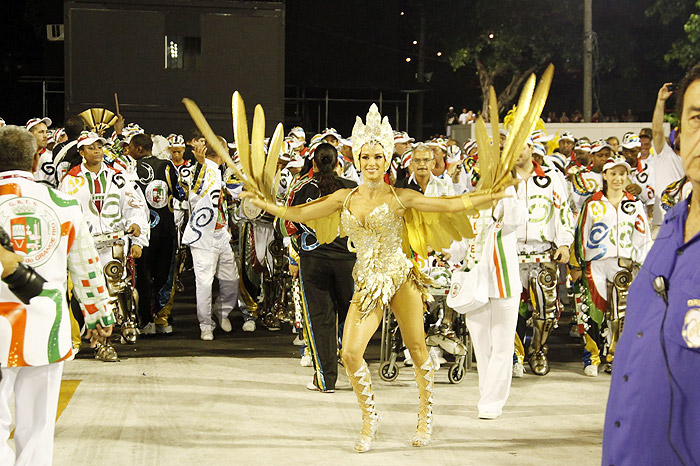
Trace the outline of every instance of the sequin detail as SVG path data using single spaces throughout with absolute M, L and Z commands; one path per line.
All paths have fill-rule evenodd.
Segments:
M 345 206 L 340 214 L 342 227 L 357 251 L 356 263 L 353 269 L 353 276 L 355 283 L 355 294 L 353 301 L 359 308 L 363 320 L 375 309 L 384 309 L 404 282 L 408 279 L 414 282 L 423 296 L 424 300 L 433 300 L 427 289 L 430 279 L 420 271 L 414 263 L 407 258 L 402 249 L 402 241 L 403 219 L 392 212 L 387 203 L 383 203 L 372 210 L 366 217 L 364 226 Z

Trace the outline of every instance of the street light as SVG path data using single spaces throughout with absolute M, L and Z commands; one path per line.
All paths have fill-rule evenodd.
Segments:
M 494 38 L 494 34 L 492 33 L 490 33 L 488 37 L 490 38 L 488 39 L 492 39 Z
M 412 62 L 411 61 L 411 58 L 409 57 L 408 57 L 404 60 L 408 63 Z
M 439 57 L 443 56 L 442 55 L 442 52 L 438 51 L 436 55 Z
M 417 40 L 415 40 L 411 43 L 413 43 L 413 45 L 417 45 L 418 41 L 417 43 Z

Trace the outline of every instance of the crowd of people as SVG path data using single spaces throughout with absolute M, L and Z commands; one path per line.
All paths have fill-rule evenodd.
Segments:
M 47 117 L 30 119 L 24 126 L 0 125 L 0 226 L 9 230 L 3 254 L 12 248 L 51 285 L 29 305 L 38 308 L 53 302 L 53 320 L 48 324 L 18 317 L 19 304 L 0 309 L 0 315 L 10 320 L 10 330 L 0 330 L 13 343 L 0 346 L 4 387 L 19 377 L 37 377 L 8 369 L 51 367 L 51 388 L 22 398 L 45 397 L 45 411 L 17 424 L 17 446 L 43 423 L 44 441 L 54 434 L 46 425 L 53 414 L 62 365 L 90 339 L 99 360 L 116 360 L 111 334 L 115 324 L 124 342 L 137 335 L 173 333 L 172 303 L 179 286 L 179 272 L 192 260 L 201 341 L 212 341 L 216 327 L 231 333 L 230 313 L 237 308 L 244 314 L 244 330 L 255 331 L 256 309 L 264 298 L 274 264 L 272 242 L 280 240 L 286 260 L 283 272 L 292 284 L 285 299 L 303 343 L 302 364 L 313 364 L 314 374 L 307 389 L 333 393 L 342 362 L 362 410 L 363 427 L 354 449 L 369 451 L 378 423 L 369 369 L 363 355 L 387 308 L 396 316 L 407 351 L 406 362 L 414 366 L 420 403 L 414 446 L 428 445 L 432 431 L 433 378 L 444 355 L 426 346 L 423 314 L 437 280 L 448 291 L 452 272 L 483 267 L 487 302 L 464 315 L 477 361 L 480 396 L 477 415 L 484 420 L 500 417 L 509 395 L 512 377 L 523 377 L 527 368 L 540 377 L 549 373 L 548 339 L 559 322 L 567 292 L 572 296 L 575 320 L 570 332 L 581 340 L 582 373 L 595 378 L 601 369 L 610 372 L 624 331 L 629 287 L 644 261 L 668 210 L 689 198 L 695 180 L 684 172 L 678 137 L 666 138 L 663 127 L 664 105 L 672 92 L 666 83 L 658 92 L 651 128 L 593 141 L 569 132 L 553 135 L 541 123 L 519 150 L 511 183 L 496 190 L 482 191 L 478 144 L 472 139 L 461 145 L 447 136 L 417 142 L 405 132 L 394 131 L 373 105 L 364 123 L 360 119 L 347 139 L 331 127 L 308 138 L 305 129 L 296 126 L 288 133 L 278 158 L 279 182 L 274 204 L 250 192 L 214 146 L 195 129 L 188 134 L 153 135 L 118 114 L 109 137 L 105 127 L 87 127 L 81 116 L 69 116 L 60 129 Z M 461 233 L 444 249 L 416 248 L 407 225 L 430 213 L 446 216 L 475 234 Z M 450 326 L 454 310 L 446 309 L 438 330 L 446 340 L 457 338 Z M 236 144 L 217 137 L 245 174 Z M 0 458 L 11 456 L 5 441 L 10 423 L 3 419 Z M 137 314 L 130 317 L 122 285 L 131 288 Z M 512 128 L 506 127 L 492 136 L 504 145 Z M 211 299 L 214 276 L 220 284 L 217 300 Z M 0 402 L 8 404 L 12 389 L 3 388 Z M 421 230 L 426 237 L 433 236 L 426 216 Z M 475 119 L 465 109 L 456 121 Z M 11 298 L 3 284 L 2 306 Z M 29 443 L 24 455 L 38 454 Z

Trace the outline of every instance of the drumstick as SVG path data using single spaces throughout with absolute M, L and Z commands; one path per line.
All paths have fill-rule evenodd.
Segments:
M 115 105 L 116 107 L 116 114 L 119 115 L 120 115 L 120 111 L 119 106 L 118 95 L 116 91 L 114 94 Z

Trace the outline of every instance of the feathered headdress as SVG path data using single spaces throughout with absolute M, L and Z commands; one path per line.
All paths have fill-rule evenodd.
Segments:
M 379 144 L 383 147 L 383 152 L 386 162 L 386 166 L 389 167 L 394 150 L 394 134 L 391 126 L 386 116 L 382 119 L 376 104 L 372 104 L 366 116 L 366 123 L 363 123 L 359 116 L 356 117 L 356 121 L 352 131 L 352 150 L 355 167 L 359 170 L 359 156 L 363 146 L 367 144 Z

